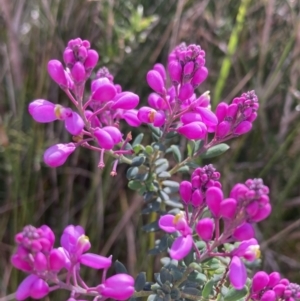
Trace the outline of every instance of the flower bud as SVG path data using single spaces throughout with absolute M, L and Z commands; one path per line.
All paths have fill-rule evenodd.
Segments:
M 280 274 L 277 272 L 272 272 L 269 276 L 269 278 L 268 287 L 272 288 L 279 283 L 279 282 L 281 278 Z
M 46 123 L 51 122 L 55 120 L 57 120 L 57 116 L 55 114 L 55 104 L 46 100 L 42 99 L 37 99 L 30 103 L 28 107 L 28 111 L 35 121 L 42 123 Z
M 195 112 L 186 112 L 188 113 L 184 113 L 180 118 L 180 119 L 183 124 L 187 124 L 195 121 L 200 121 L 201 123 L 202 119 L 201 115 Z
M 234 129 L 233 133 L 236 135 L 240 135 L 244 134 L 248 132 L 252 129 L 252 123 L 248 121 L 243 121 Z
M 229 278 L 232 285 L 235 289 L 240 290 L 243 288 L 246 283 L 247 279 L 247 272 L 245 267 L 243 263 L 239 257 L 235 256 L 233 256 L 229 266 Z
M 134 280 L 130 275 L 124 274 L 117 274 L 105 280 L 105 282 L 97 287 L 99 292 L 103 297 L 107 298 L 111 298 L 117 300 L 125 300 L 129 298 L 133 295 L 135 290 L 134 287 Z
M 188 99 L 193 95 L 194 91 L 194 90 L 193 86 L 189 83 L 187 83 L 183 84 L 180 88 L 178 98 L 182 101 L 184 101 Z
M 203 197 L 202 193 L 200 189 L 196 189 L 193 193 L 192 195 L 191 202 L 194 207 L 198 207 L 203 204 Z
M 216 115 L 218 119 L 219 122 L 222 122 L 225 118 L 227 116 L 228 104 L 224 102 L 222 102 L 218 104 L 216 108 Z
M 115 110 L 116 109 L 120 109 L 129 110 L 133 109 L 138 105 L 139 101 L 139 97 L 137 94 L 130 92 L 122 92 L 120 97 L 117 98 L 111 108 Z M 119 96 L 119 93 L 118 95 L 116 96 Z
M 166 83 L 166 79 L 167 79 L 165 67 L 162 64 L 158 63 L 154 65 L 153 70 L 158 71 L 161 76 L 164 82 L 165 83 Z
M 203 122 L 206 126 L 216 126 L 218 124 L 218 120 L 216 116 L 212 111 L 207 108 L 202 107 L 198 107 L 194 109 L 201 115 Z
M 34 267 L 36 271 L 41 272 L 47 270 L 47 259 L 45 255 L 42 252 L 38 252 L 34 257 Z
M 231 198 L 227 198 L 222 201 L 220 205 L 220 213 L 223 218 L 232 219 L 235 217 L 237 205 L 237 201 L 235 199 Z
M 172 60 L 168 65 L 168 71 L 173 85 L 176 86 L 180 84 L 181 83 L 182 75 L 182 67 L 180 63 L 176 60 Z
M 184 77 L 186 78 L 189 78 L 190 77 L 194 70 L 194 62 L 192 61 L 187 62 L 184 66 L 184 70 L 183 68 Z
M 111 137 L 115 145 L 116 144 L 117 144 L 121 142 L 122 140 L 122 135 L 119 129 L 113 126 L 106 126 L 102 128 L 102 130 L 106 131 Z
M 25 272 L 29 272 L 33 269 L 32 268 L 28 262 L 20 257 L 18 254 L 14 254 L 11 258 L 11 262 L 14 267 Z
M 16 300 L 21 301 L 26 299 L 30 297 L 31 295 L 31 288 L 34 282 L 35 282 L 39 279 L 36 275 L 30 274 L 32 275 L 27 276 L 19 285 L 16 292 L 15 296 Z
M 276 295 L 274 291 L 272 290 L 267 290 L 269 291 L 264 292 L 261 298 L 260 297 L 260 301 L 275 301 L 276 299 Z
M 191 123 L 181 126 L 177 129 L 178 133 L 182 134 L 183 135 L 187 138 L 190 139 L 194 139 L 198 140 L 204 138 L 207 132 L 207 130 L 205 124 L 201 122 L 191 122 Z
M 93 49 L 89 49 L 87 53 L 87 56 L 85 61 L 84 64 L 85 69 L 88 71 L 92 70 L 97 64 L 99 57 L 98 53 L 94 50 Z
M 150 70 L 147 74 L 146 78 L 147 80 L 148 85 L 156 92 L 160 94 L 164 94 L 165 90 L 164 83 L 163 79 L 159 72 L 155 70 Z
M 64 253 L 59 249 L 52 249 L 49 256 L 49 267 L 51 271 L 58 272 L 64 267 L 65 267 L 66 261 L 66 257 Z
M 94 132 L 94 134 L 98 141 L 100 147 L 108 150 L 112 149 L 114 146 L 114 142 L 110 134 L 104 130 L 100 128 L 96 128 L 96 129 Z
M 63 57 L 64 61 L 68 68 L 72 68 L 76 61 L 73 50 L 69 48 L 66 48 L 64 52 L 63 53 Z
M 47 283 L 42 279 L 38 278 L 35 282 L 34 281 L 30 289 L 30 296 L 34 299 L 41 299 L 46 296 L 49 292 L 49 287 Z
M 272 208 L 270 204 L 266 204 L 265 206 L 259 208 L 257 213 L 253 216 L 252 216 L 251 220 L 254 222 L 258 222 L 263 220 L 269 216 L 272 210 Z
M 71 71 L 72 76 L 74 80 L 74 82 L 79 84 L 83 82 L 85 79 L 86 74 L 85 69 L 82 63 L 80 62 L 76 62 L 72 68 Z
M 256 293 L 257 292 L 259 292 L 266 287 L 269 281 L 269 277 L 267 273 L 263 271 L 258 271 L 254 276 L 252 280 L 252 291 Z
M 254 237 L 255 236 L 255 232 L 253 227 L 252 225 L 248 223 L 244 223 L 235 229 L 233 233 L 233 236 L 236 240 L 241 241 L 248 240 Z
M 92 97 L 93 100 L 101 102 L 104 102 L 112 100 L 116 95 L 116 90 L 115 86 L 111 83 L 107 83 L 104 81 L 100 83 L 98 83 L 97 89 L 93 92 Z
M 235 119 L 237 114 L 238 109 L 238 105 L 236 104 L 230 104 L 227 109 L 227 117 L 230 117 L 231 119 Z
M 151 93 L 148 97 L 148 102 L 150 106 L 157 110 L 166 109 L 167 107 L 167 106 L 164 100 L 161 96 L 156 93 Z
M 278 297 L 282 297 L 284 292 L 286 288 L 286 285 L 280 283 L 276 285 L 273 288 L 273 290 Z
M 68 117 L 64 120 L 65 122 L 65 127 L 68 132 L 75 136 L 81 134 L 82 131 L 84 127 L 84 122 L 78 113 L 74 112 L 72 112 L 72 115 Z
M 193 76 L 191 83 L 193 86 L 195 88 L 201 84 L 207 78 L 208 74 L 208 69 L 206 67 L 202 67 L 198 69 L 197 70 Z
M 107 269 L 111 266 L 112 262 L 112 261 L 111 257 L 108 258 L 106 257 L 91 253 L 86 253 L 82 255 L 81 255 L 79 260 L 81 264 L 82 264 L 95 269 Z
M 230 122 L 226 121 L 223 121 L 217 125 L 216 132 L 216 136 L 219 138 L 223 138 L 227 135 L 229 134 L 231 126 Z
M 191 182 L 187 181 L 182 181 L 180 184 L 179 188 L 179 192 L 181 197 L 185 204 L 188 204 L 191 199 L 192 193 L 192 186 Z
M 51 167 L 57 167 L 63 165 L 66 161 L 69 155 L 75 151 L 76 147 L 74 143 L 70 143 L 66 144 L 57 144 L 52 146 L 45 151 L 44 156 L 44 162 Z
M 77 54 L 79 61 L 83 63 L 86 59 L 88 54 L 86 47 L 82 46 L 80 46 L 78 50 L 78 54 Z
M 195 229 L 200 238 L 205 241 L 209 241 L 212 240 L 214 229 L 214 223 L 212 219 L 210 218 L 204 218 L 200 220 L 199 221 L 197 224 Z
M 220 213 L 221 203 L 223 199 L 223 194 L 222 190 L 216 187 L 210 187 L 206 192 L 206 201 L 207 205 L 211 212 L 214 217 L 220 217 Z
M 138 111 L 136 110 L 125 110 L 127 111 L 123 112 L 122 117 L 129 125 L 135 127 L 139 127 L 141 124 L 141 122 L 137 115 L 138 115 Z
M 60 61 L 56 60 L 50 60 L 48 63 L 47 70 L 48 68 L 48 72 L 52 79 L 64 89 L 64 88 L 68 88 L 68 83 L 67 79 L 65 75 L 64 68 Z

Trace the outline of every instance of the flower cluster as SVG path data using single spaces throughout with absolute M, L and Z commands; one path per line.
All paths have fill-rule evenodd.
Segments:
M 16 268 L 30 274 L 22 281 L 17 290 L 16 295 L 16 300 L 23 300 L 29 297 L 36 299 L 42 298 L 50 292 L 59 288 L 64 288 L 71 291 L 71 296 L 74 300 L 80 296 L 80 294 L 88 292 L 97 296 L 110 297 L 119 300 L 124 300 L 130 297 L 134 292 L 134 279 L 130 276 L 126 274 L 118 274 L 106 279 L 106 271 L 110 268 L 112 261 L 111 257 L 105 257 L 92 253 L 87 253 L 91 246 L 89 240 L 81 226 L 76 226 L 70 225 L 65 228 L 61 237 L 61 247 L 54 248 L 55 237 L 53 232 L 48 226 L 44 225 L 37 229 L 31 225 L 24 227 L 23 231 L 15 235 L 15 240 L 18 246 L 16 252 L 11 258 L 11 262 Z M 80 265 L 84 265 L 96 269 L 103 269 L 103 276 L 102 283 L 95 287 L 89 288 L 80 277 Z M 63 270 L 67 272 L 66 283 L 60 280 L 59 273 Z M 82 288 L 78 283 L 82 283 Z
M 46 164 L 52 167 L 57 167 L 64 164 L 70 154 L 79 146 L 85 147 L 100 153 L 99 167 L 101 168 L 105 165 L 103 160 L 104 152 L 113 150 L 118 145 L 121 149 L 112 152 L 118 158 L 123 154 L 127 154 L 132 152 L 125 149 L 126 144 L 131 140 L 130 134 L 124 139 L 119 126 L 120 120 L 125 120 L 130 126 L 139 126 L 141 123 L 137 116 L 137 112 L 134 108 L 139 104 L 139 96 L 131 92 L 122 91 L 121 86 L 113 83 L 113 77 L 106 68 L 102 68 L 97 72 L 95 77 L 91 84 L 91 91 L 89 96 L 84 100 L 84 89 L 86 81 L 91 75 L 93 69 L 96 65 L 99 57 L 96 51 L 90 48 L 90 42 L 78 38 L 70 41 L 63 54 L 63 57 L 66 69 L 59 60 L 50 60 L 48 64 L 48 71 L 53 80 L 62 88 L 70 99 L 76 110 L 56 104 L 44 99 L 37 99 L 30 103 L 28 108 L 29 112 L 36 122 L 47 123 L 57 120 L 63 121 L 66 129 L 73 137 L 74 143 L 72 142 L 65 144 L 57 144 L 47 149 L 44 155 L 44 160 Z M 89 144 L 93 141 L 98 145 L 96 146 Z M 112 173 L 115 174 L 115 168 Z
M 252 122 L 256 119 L 257 115 L 257 111 L 259 107 L 258 99 L 254 91 L 250 91 L 243 94 L 239 97 L 233 99 L 231 105 L 224 102 L 219 103 L 216 109 L 216 115 L 218 119 L 218 123 L 216 129 L 216 139 L 221 140 L 226 140 L 234 136 L 238 136 L 244 134 L 248 132 L 252 129 Z
M 189 181 L 176 182 L 169 180 L 173 174 L 183 168 L 192 166 L 192 159 L 203 154 L 207 158 L 217 149 L 217 153 L 228 146 L 222 142 L 250 131 L 259 107 L 258 99 L 254 91 L 244 93 L 229 104 L 221 101 L 216 108 L 215 113 L 211 111 L 209 92 L 196 96 L 195 90 L 209 76 L 205 63 L 205 52 L 197 45 L 180 44 L 169 55 L 167 68 L 158 63 L 147 73 L 146 80 L 153 92 L 148 96 L 148 105 L 137 109 L 140 97 L 134 93 L 122 90 L 121 86 L 114 83 L 114 76 L 104 66 L 92 74 L 100 56 L 91 48 L 88 41 L 78 38 L 68 42 L 63 54 L 64 64 L 57 59 L 48 62 L 48 73 L 71 100 L 71 108 L 42 99 L 33 100 L 27 109 L 35 121 L 42 123 L 61 121 L 72 136 L 72 142 L 55 144 L 44 152 L 44 162 L 53 168 L 64 164 L 70 154 L 81 146 L 99 153 L 99 167 L 104 168 L 104 154 L 108 153 L 115 158 L 111 174 L 115 176 L 118 161 L 133 164 L 126 176 L 131 180 L 129 187 L 143 193 L 148 206 L 144 212 L 165 212 L 166 205 L 174 204 L 167 193 L 179 192 L 182 203 L 183 211 L 171 211 L 160 217 L 158 221 L 159 228 L 171 235 L 172 244 L 169 250 L 170 257 L 178 262 L 177 267 L 172 263 L 155 276 L 157 284 L 147 283 L 144 275 L 140 272 L 135 281 L 131 276 L 122 273 L 107 278 L 106 274 L 112 263 L 112 258 L 90 253 L 91 244 L 82 227 L 71 225 L 65 228 L 60 240 L 60 247 L 54 248 L 55 237 L 53 231 L 46 225 L 37 228 L 27 225 L 15 238 L 17 248 L 11 259 L 13 266 L 29 274 L 19 286 L 16 293 L 16 300 L 23 300 L 29 297 L 36 299 L 42 298 L 58 288 L 71 291 L 69 301 L 81 300 L 82 296 L 93 296 L 94 300 L 138 298 L 153 295 L 154 300 L 198 300 L 200 291 L 204 299 L 211 299 L 207 288 L 218 298 L 223 286 L 227 286 L 226 277 L 235 290 L 241 290 L 246 286 L 248 275 L 246 264 L 260 257 L 259 244 L 255 237 L 254 224 L 267 218 L 271 212 L 268 188 L 261 179 L 250 179 L 243 183 L 236 184 L 231 190 L 228 197 L 224 196 L 220 180 L 221 174 L 211 164 L 194 170 Z M 260 271 L 254 275 L 246 300 L 263 301 L 300 301 L 300 286 L 280 277 L 276 272 L 270 274 Z M 138 128 L 142 123 L 151 124 L 150 128 L 157 133 L 155 143 L 147 147 L 141 145 L 141 135 L 135 139 L 134 146 L 127 145 L 131 139 L 131 134 L 123 135 L 121 121 Z M 201 265 L 223 258 L 219 267 L 224 273 L 219 283 L 211 274 L 208 280 L 214 287 L 192 282 L 189 277 L 197 277 L 196 272 L 205 270 Z M 102 270 L 102 279 L 96 287 L 89 287 L 80 276 L 81 265 Z M 189 156 L 183 161 L 180 147 L 169 144 L 175 132 L 191 140 L 202 140 L 201 143 L 188 142 L 195 147 L 188 150 Z M 164 157 L 168 151 L 172 151 L 177 163 L 168 171 L 169 165 Z M 166 250 L 167 244 L 163 241 L 154 252 Z M 85 84 L 91 76 L 90 93 L 85 93 Z M 154 221 L 147 229 L 153 230 Z M 187 264 L 191 257 L 194 262 Z M 210 132 L 212 140 L 208 140 Z M 184 259 L 184 264 L 179 263 Z
M 253 276 L 250 296 L 252 300 L 259 301 L 273 301 L 280 300 L 291 301 L 300 300 L 300 286 L 294 283 L 290 283 L 289 280 L 284 278 L 282 280 L 279 273 L 275 272 L 268 274 L 263 271 L 259 271 Z
M 183 43 L 174 49 L 174 51 L 169 55 L 168 66 L 168 73 L 172 83 L 171 87 L 167 88 L 167 72 L 163 65 L 157 63 L 147 74 L 147 79 L 148 85 L 156 92 L 150 94 L 148 98 L 149 107 L 143 107 L 139 109 L 138 114 L 139 119 L 144 123 L 150 123 L 157 127 L 164 126 L 166 132 L 175 131 L 190 139 L 202 139 L 206 136 L 207 132 L 214 132 L 216 126 L 218 122 L 217 118 L 214 113 L 210 110 L 210 100 L 208 91 L 197 98 L 194 91 L 206 78 L 208 74 L 208 70 L 205 66 L 205 52 L 197 45 L 191 45 L 187 46 Z
M 229 277 L 232 283 L 236 288 L 240 289 L 245 285 L 247 277 L 246 269 L 241 259 L 252 261 L 260 256 L 258 242 L 254 239 L 255 233 L 252 223 L 261 221 L 267 217 L 271 211 L 271 207 L 268 196 L 268 187 L 264 185 L 261 179 L 247 180 L 245 184 L 236 184 L 231 191 L 229 198 L 224 198 L 221 184 L 219 181 L 220 175 L 211 164 L 194 170 L 190 181 L 184 181 L 180 183 L 179 192 L 185 209 L 185 213 L 181 212 L 175 216 L 168 214 L 161 217 L 159 221 L 159 225 L 161 229 L 168 233 L 178 232 L 179 236 L 175 240 L 170 249 L 170 256 L 174 259 L 182 259 L 189 253 L 193 246 L 198 254 L 198 260 L 209 255 L 213 255 L 213 249 L 229 242 L 242 242 L 233 251 L 229 252 L 218 253 L 219 256 L 226 256 L 231 258 L 231 262 L 229 268 Z M 194 239 L 193 232 L 193 228 L 200 239 L 206 242 L 207 248 L 202 254 L 198 253 Z M 193 208 L 191 214 L 187 211 L 190 204 Z M 221 225 L 223 230 L 220 234 Z M 209 211 L 210 217 L 207 216 Z

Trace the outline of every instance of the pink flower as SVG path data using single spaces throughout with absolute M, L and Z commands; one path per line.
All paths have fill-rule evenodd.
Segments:
M 244 264 L 239 257 L 235 256 L 233 256 L 229 266 L 229 276 L 230 282 L 235 289 L 239 290 L 243 288 L 245 286 L 247 278 L 247 273 L 246 268 Z
M 187 181 L 182 181 L 180 184 L 179 188 L 179 192 L 182 199 L 186 205 L 191 200 L 192 194 L 192 186 L 191 182 Z
M 74 152 L 76 148 L 75 144 L 73 143 L 70 143 L 66 144 L 57 144 L 52 146 L 45 151 L 44 156 L 44 161 L 48 166 L 53 167 L 57 167 L 63 165 L 66 161 L 70 154 Z
M 207 129 L 204 123 L 203 122 L 195 121 L 188 124 L 181 126 L 177 129 L 178 133 L 182 134 L 184 136 L 189 139 L 193 139 L 197 140 L 202 139 L 206 136 L 207 132 Z
M 269 276 L 266 272 L 262 271 L 258 271 L 253 277 L 252 282 L 252 291 L 255 292 L 259 292 L 266 287 L 269 281 Z
M 68 108 L 66 108 L 60 105 L 56 105 L 46 100 L 39 99 L 30 103 L 28 108 L 29 112 L 32 116 L 37 122 L 46 123 L 51 122 L 57 120 L 63 120 L 65 123 L 65 127 L 67 131 L 73 135 L 79 135 L 82 131 L 84 127 L 84 123 L 82 119 L 79 114 L 75 112 Z
M 118 274 L 106 279 L 103 284 L 99 285 L 97 288 L 98 292 L 104 297 L 107 298 L 111 298 L 117 300 L 125 300 L 129 298 L 133 295 L 135 290 L 134 287 L 134 280 L 130 275 L 124 274 Z
M 209 218 L 204 218 L 199 221 L 198 222 L 195 229 L 200 238 L 204 240 L 205 241 L 209 241 L 212 239 L 214 230 L 214 223 L 213 219 Z
M 46 296 L 49 292 L 49 288 L 48 284 L 37 276 L 32 274 L 32 275 L 27 276 L 21 283 L 18 287 L 18 288 L 15 295 L 17 300 L 24 300 L 30 297 L 34 299 L 40 299 Z
M 48 72 L 52 79 L 64 89 L 68 88 L 68 81 L 64 71 L 64 68 L 61 62 L 57 60 L 50 60 L 48 63 Z
M 167 214 L 159 218 L 159 227 L 163 230 L 168 233 L 172 233 L 178 231 L 182 236 L 177 237 L 173 243 L 170 250 L 170 255 L 172 259 L 180 260 L 187 256 L 191 249 L 193 244 L 192 229 L 188 225 L 183 212 L 181 212 L 175 216 Z
M 217 218 L 220 217 L 221 211 L 221 203 L 223 199 L 223 193 L 221 189 L 216 187 L 210 187 L 206 192 L 206 201 L 207 205 L 211 212 L 213 216 Z
M 163 94 L 165 90 L 164 83 L 164 81 L 161 75 L 158 71 L 154 70 L 150 70 L 147 74 L 147 77 L 146 77 L 148 85 L 156 92 L 160 94 Z
M 76 226 L 70 225 L 65 228 L 62 236 L 60 241 L 66 255 L 70 262 L 71 267 L 79 263 L 91 267 L 95 269 L 108 269 L 111 265 L 112 261 L 111 257 L 107 258 L 96 254 L 90 253 L 84 253 L 89 250 L 91 246 L 89 239 L 85 234 L 84 229 L 80 226 Z

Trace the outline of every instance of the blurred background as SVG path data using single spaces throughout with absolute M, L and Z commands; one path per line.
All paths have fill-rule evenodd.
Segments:
M 92 251 L 104 255 L 112 254 L 125 264 L 131 274 L 146 270 L 150 257 L 145 254 L 149 247 L 149 238 L 139 229 L 143 222 L 140 212 L 143 205 L 142 198 L 126 188 L 127 182 L 125 173 L 128 166 L 121 165 L 115 178 L 110 177 L 110 167 L 101 172 L 97 167 L 98 157 L 86 150 L 76 151 L 62 168 L 50 169 L 42 163 L 42 154 L 46 147 L 59 142 L 68 142 L 70 137 L 64 130 L 62 123 L 38 124 L 32 120 L 27 112 L 27 104 L 34 99 L 41 98 L 69 106 L 67 98 L 47 74 L 46 66 L 49 59 L 62 59 L 62 53 L 69 39 L 79 37 L 90 40 L 93 48 L 100 52 L 101 58 L 97 67 L 107 66 L 115 76 L 115 82 L 140 95 L 142 104 L 146 104 L 150 90 L 145 81 L 145 73 L 157 62 L 166 63 L 168 52 L 182 41 L 199 44 L 206 52 L 206 64 L 210 72 L 208 80 L 197 89 L 200 94 L 210 89 L 213 108 L 221 100 L 228 102 L 245 91 L 255 89 L 260 101 L 259 117 L 252 132 L 238 139 L 230 141 L 231 150 L 212 162 L 222 174 L 222 182 L 227 193 L 236 182 L 242 182 L 251 177 L 261 177 L 269 187 L 273 208 L 272 215 L 256 228 L 261 243 L 263 266 L 268 271 L 277 270 L 294 282 L 300 282 L 300 123 L 300 2 L 296 0 L 132 0 L 67 0 L 0 0 L 0 224 L 0 293 L 2 297 L 13 293 L 24 274 L 13 270 L 8 260 L 14 249 L 14 236 L 26 224 L 39 226 L 45 223 L 54 229 L 58 241 L 62 228 L 71 223 L 84 226 L 92 244 Z M 100 277 L 96 272 L 89 277 L 89 282 L 96 284 Z M 59 293 L 56 300 L 65 300 L 65 295 Z M 133 137 L 137 134 L 137 130 L 133 130 Z M 10 296 L 1 300 L 14 299 Z

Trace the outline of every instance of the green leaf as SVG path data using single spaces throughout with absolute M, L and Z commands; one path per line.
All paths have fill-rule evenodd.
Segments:
M 145 161 L 145 157 L 143 156 L 138 156 L 132 159 L 132 163 L 131 166 L 138 166 L 142 165 Z
M 117 274 L 119 274 L 123 273 L 128 274 L 128 272 L 126 268 L 122 263 L 117 260 L 116 260 L 114 264 L 114 267 Z
M 194 153 L 195 145 L 195 141 L 193 140 L 188 140 L 187 147 L 187 152 L 189 157 L 191 157 Z
M 131 167 L 127 170 L 126 175 L 126 176 L 128 180 L 133 179 L 135 178 L 139 171 L 139 168 L 137 167 Z
M 141 133 L 137 136 L 136 137 L 133 142 L 132 145 L 134 147 L 142 142 L 144 135 L 145 134 Z
M 169 281 L 171 283 L 172 283 L 173 277 L 170 273 L 169 270 L 164 267 L 162 267 L 160 271 L 160 279 L 162 283 L 166 283 L 164 282 Z
M 146 283 L 146 276 L 145 272 L 140 272 L 137 276 L 135 280 L 135 289 L 137 292 L 142 291 Z
M 189 172 L 189 166 L 185 165 L 181 167 L 176 171 L 179 172 Z
M 204 298 L 208 298 L 211 293 L 212 289 L 214 285 L 214 281 L 213 280 L 209 280 L 205 285 L 202 291 L 202 295 Z
M 145 147 L 145 152 L 148 154 L 152 154 L 153 152 L 154 151 L 152 146 L 148 145 Z
M 162 132 L 159 128 L 152 125 L 153 124 L 148 124 L 149 127 L 153 134 L 159 137 L 161 137 L 162 133 Z
M 192 287 L 185 287 L 182 291 L 187 294 L 195 296 L 200 296 L 201 294 L 200 290 L 197 289 Z
M 134 146 L 133 149 L 135 153 L 136 154 L 137 154 L 142 151 L 145 150 L 144 146 L 139 144 L 138 144 Z
M 175 181 L 167 180 L 166 180 L 161 183 L 165 186 L 171 187 L 178 188 L 179 188 L 179 183 Z
M 201 155 L 201 159 L 202 158 L 206 159 L 215 157 L 220 155 L 227 151 L 230 147 L 227 144 L 223 143 L 212 147 L 206 151 L 206 152 Z
M 170 147 L 172 150 L 174 157 L 175 161 L 178 163 L 180 163 L 182 161 L 182 157 L 179 147 L 176 145 L 171 145 Z
M 146 205 L 148 206 L 142 210 L 142 214 L 148 214 L 150 213 L 159 211 L 160 207 L 160 203 L 156 201 L 154 202 L 152 202 Z
M 236 301 L 241 299 L 247 295 L 248 294 L 248 290 L 246 286 L 244 288 L 240 290 L 236 290 L 235 288 L 231 288 L 224 297 L 224 301 Z
M 171 174 L 170 173 L 166 171 L 163 171 L 157 175 L 159 176 L 157 177 L 162 178 L 170 178 L 171 176 Z
M 131 180 L 130 182 L 129 180 L 128 187 L 133 190 L 138 190 L 142 188 L 143 186 L 141 182 L 133 180 Z

